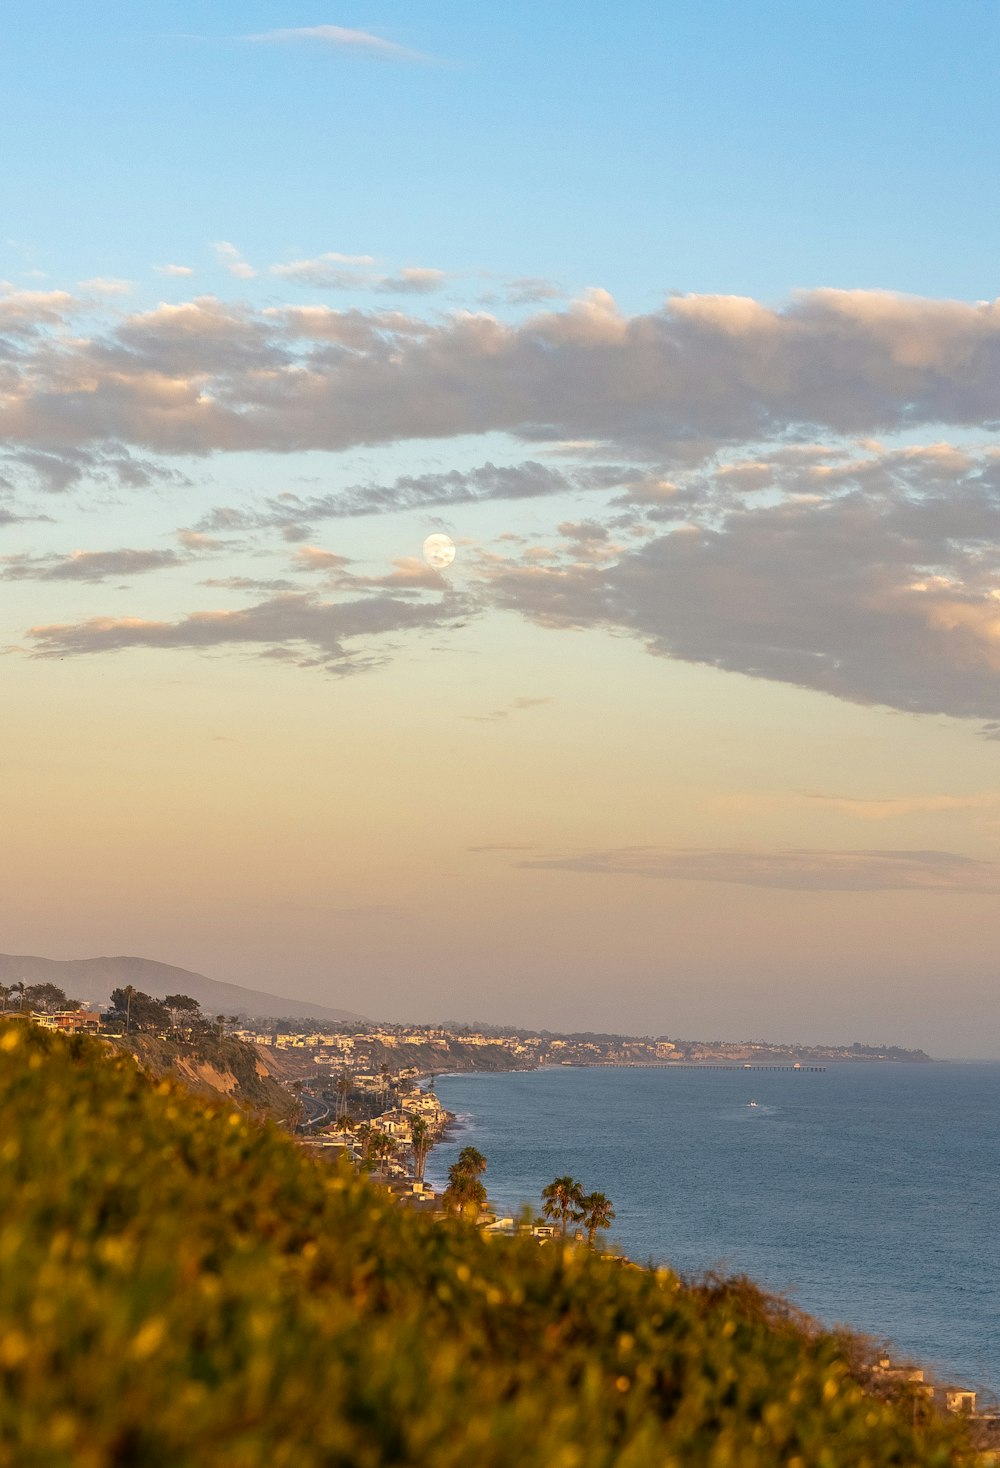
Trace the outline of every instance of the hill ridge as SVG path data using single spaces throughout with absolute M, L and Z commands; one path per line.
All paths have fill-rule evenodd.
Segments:
M 90 1003 L 107 1004 L 113 988 L 130 985 L 161 998 L 167 992 L 186 992 L 205 1009 L 258 1017 L 313 1018 L 330 1021 L 359 1020 L 362 1016 L 347 1010 L 283 996 L 216 979 L 192 970 L 135 955 L 112 955 L 73 959 L 54 959 L 33 955 L 0 954 L 0 982 L 53 982 L 71 996 Z

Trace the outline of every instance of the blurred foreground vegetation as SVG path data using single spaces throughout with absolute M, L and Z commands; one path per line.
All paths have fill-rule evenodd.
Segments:
M 683 1286 L 670 1273 L 639 1270 L 582 1248 L 487 1238 L 461 1219 L 435 1221 L 407 1211 L 370 1183 L 310 1159 L 276 1128 L 138 1070 L 131 1057 L 99 1041 L 44 1032 L 26 1020 L 0 1024 L 0 1460 L 1 1468 L 301 1468 L 411 1465 L 415 1468 L 697 1468 L 822 1468 L 959 1463 L 961 1425 L 934 1418 L 916 1425 L 913 1405 L 875 1401 L 851 1377 L 850 1349 L 741 1282 Z

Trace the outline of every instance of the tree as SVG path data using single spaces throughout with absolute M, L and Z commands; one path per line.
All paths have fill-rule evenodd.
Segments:
M 385 1160 L 394 1153 L 395 1148 L 392 1138 L 385 1133 L 371 1128 L 365 1140 L 364 1153 L 364 1160 L 371 1165 L 377 1161 L 380 1175 L 384 1173 Z
M 25 1001 L 26 987 L 23 980 L 21 980 L 12 985 L 12 992 L 16 993 L 19 997 L 19 1010 L 23 1012 L 25 1005 Z
M 594 1246 L 598 1231 L 609 1229 L 616 1215 L 610 1200 L 601 1192 L 594 1192 L 582 1197 L 580 1201 L 580 1220 L 586 1229 L 588 1244 Z
M 459 1157 L 452 1170 L 457 1169 L 471 1176 L 476 1176 L 486 1171 L 487 1163 L 485 1156 L 474 1147 L 468 1146 L 461 1150 Z
M 354 1131 L 356 1124 L 355 1120 L 344 1111 L 335 1121 L 335 1129 L 345 1135 Z
M 444 1205 L 449 1211 L 463 1213 L 476 1217 L 487 1202 L 487 1191 L 480 1179 L 487 1166 L 486 1158 L 476 1149 L 470 1146 L 462 1149 L 457 1160 L 449 1169 L 449 1182 L 443 1197 Z
M 108 1017 L 113 1024 L 121 1024 L 124 1035 L 136 1031 L 154 1031 L 168 1029 L 170 1022 L 170 1013 L 163 1003 L 130 985 L 111 991 L 111 1010 Z
M 583 1195 L 581 1185 L 571 1177 L 565 1176 L 556 1179 L 542 1191 L 543 1213 L 546 1218 L 559 1221 L 561 1237 L 565 1239 L 569 1221 L 577 1222 L 582 1218 L 581 1210 Z
M 335 1084 L 335 1089 L 338 1098 L 337 1111 L 338 1116 L 346 1115 L 348 1100 L 351 1088 L 350 1076 L 344 1071 L 338 1078 Z
M 37 1011 L 48 1013 L 73 1008 L 79 1008 L 79 1003 L 68 999 L 65 992 L 56 985 L 47 982 L 30 985 L 24 990 L 24 998 L 30 1008 Z
M 194 1030 L 203 1026 L 205 1022 L 199 1002 L 188 995 L 179 993 L 166 995 L 162 1001 L 164 1006 L 169 1012 L 173 1027 L 188 1035 Z
M 200 1005 L 198 1001 L 190 996 L 183 994 L 173 994 L 164 996 L 163 1003 L 169 1010 L 186 1013 L 195 1014 L 200 1013 Z
M 0 1012 L 6 1013 L 8 1001 L 12 991 L 10 986 L 0 984 Z
M 411 1118 L 411 1151 L 414 1167 L 414 1175 L 417 1181 L 422 1181 L 427 1157 L 433 1143 L 432 1129 L 424 1116 L 416 1115 Z

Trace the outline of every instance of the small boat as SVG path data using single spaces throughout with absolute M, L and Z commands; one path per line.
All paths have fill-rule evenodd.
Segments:
M 747 1104 L 748 1108 L 758 1108 L 758 1102 L 754 1099 L 750 1099 Z

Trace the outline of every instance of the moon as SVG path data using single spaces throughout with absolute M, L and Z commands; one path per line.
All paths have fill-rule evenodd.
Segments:
M 455 560 L 456 548 L 450 537 L 442 533 L 434 533 L 427 536 L 423 543 L 423 552 L 424 558 L 428 565 L 436 570 L 442 570 L 446 568 Z

